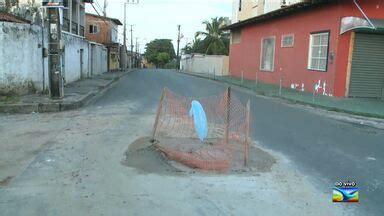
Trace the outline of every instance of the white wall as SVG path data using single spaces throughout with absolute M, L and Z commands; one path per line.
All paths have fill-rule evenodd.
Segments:
M 65 84 L 70 83 L 79 79 L 89 77 L 88 56 L 89 51 L 88 48 L 88 41 L 83 38 L 69 33 L 63 32 L 62 36 L 62 40 L 64 41 L 63 76 L 64 76 Z M 83 54 L 83 62 L 81 63 L 80 59 Z
M 40 26 L 7 22 L 0 22 L 0 94 L 12 92 L 20 94 L 24 94 L 29 92 L 34 89 L 41 91 L 48 88 L 48 57 L 43 58 L 43 48 L 48 46 L 47 30 L 45 29 L 44 37 Z M 62 66 L 64 79 L 66 84 L 101 73 L 107 72 L 107 50 L 103 45 L 89 42 L 82 37 L 63 32 L 62 37 L 64 44 L 64 52 L 62 58 Z M 81 50 L 83 54 L 83 63 L 81 64 L 80 60 Z
M 85 38 L 72 34 L 63 31 L 62 38 L 64 42 L 63 74 L 66 84 L 95 75 L 107 72 L 107 49 L 103 45 L 96 43 L 87 41 Z M 83 61 L 81 64 L 81 54 Z
M 90 68 L 89 68 L 91 76 L 103 73 L 107 71 L 107 66 L 108 68 L 107 61 L 107 49 L 103 46 L 99 44 L 95 43 L 91 43 L 89 44 L 90 48 L 89 47 L 90 51 L 93 54 L 89 55 L 90 59 L 89 58 Z
M 7 22 L 0 22 L 0 93 L 14 92 L 21 94 L 29 92 L 27 91 L 33 89 L 31 85 L 32 83 L 37 90 L 43 90 L 43 77 L 47 75 L 43 73 L 43 64 L 42 49 L 43 45 L 41 27 L 28 24 L 19 24 Z
M 282 2 L 281 0 L 280 1 L 272 0 L 266 0 L 264 6 L 264 13 L 267 13 L 281 8 Z M 302 0 L 285 0 L 287 6 L 288 5 L 294 4 L 296 3 L 304 1 Z
M 186 71 L 186 72 L 197 73 L 202 73 L 220 76 L 227 75 L 228 75 L 228 68 L 229 60 L 228 56 L 218 55 L 208 55 L 195 54 L 191 55 L 183 55 L 180 64 L 180 69 Z

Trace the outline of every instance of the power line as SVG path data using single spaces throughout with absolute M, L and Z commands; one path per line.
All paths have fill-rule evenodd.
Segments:
M 91 5 L 99 17 L 101 17 L 102 21 L 106 24 L 109 25 L 109 23 L 107 23 L 103 16 L 101 16 L 92 3 Z
M 95 1 L 96 5 L 100 11 L 103 11 L 100 5 L 97 1 Z

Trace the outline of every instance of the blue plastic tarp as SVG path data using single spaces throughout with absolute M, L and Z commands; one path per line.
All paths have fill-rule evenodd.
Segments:
M 207 120 L 205 112 L 201 104 L 197 100 L 193 100 L 191 103 L 191 110 L 190 108 L 189 114 L 192 118 L 193 115 L 195 131 L 202 143 L 207 136 L 208 129 L 207 128 Z

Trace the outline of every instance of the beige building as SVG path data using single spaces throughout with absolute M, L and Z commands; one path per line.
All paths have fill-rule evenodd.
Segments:
M 232 22 L 234 23 L 248 19 L 257 16 L 276 10 L 281 8 L 282 7 L 301 2 L 306 0 L 233 0 Z

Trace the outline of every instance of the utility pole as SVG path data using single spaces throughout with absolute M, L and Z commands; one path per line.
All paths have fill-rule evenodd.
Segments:
M 103 16 L 106 17 L 106 12 L 107 4 L 107 0 L 104 0 L 103 9 Z
M 125 0 L 124 5 L 124 34 L 123 32 L 124 40 L 124 49 L 126 49 L 126 8 L 128 4 L 139 4 L 139 0 Z M 132 68 L 133 56 L 133 47 L 132 30 L 133 32 L 132 27 L 134 25 L 130 25 L 131 27 L 130 32 L 131 30 L 131 54 L 130 58 L 129 67 Z
M 181 25 L 178 25 L 178 31 L 177 46 L 177 59 L 176 66 L 176 70 L 179 70 L 180 66 L 180 61 L 179 52 L 180 36 L 180 31 Z
M 61 48 L 60 44 L 61 38 L 61 29 L 59 13 L 59 8 L 55 7 L 47 7 L 48 13 L 49 34 L 48 53 L 49 77 L 50 98 L 62 98 L 64 95 L 63 87 L 63 83 L 61 71 L 61 65 L 60 61 L 61 53 Z
M 132 65 L 133 61 L 133 46 L 134 48 L 133 41 L 133 28 L 132 30 L 133 25 L 130 25 L 131 39 L 131 63 L 130 68 L 132 68 L 133 64 Z
M 138 65 L 138 37 L 136 37 L 135 48 L 135 54 L 136 56 L 135 61 L 136 59 L 135 66 L 137 69 Z
M 137 43 L 137 48 L 138 62 L 138 68 L 141 68 L 141 60 L 140 47 L 140 43 Z
M 124 26 L 123 33 L 123 41 L 124 57 L 125 55 L 124 60 L 123 66 L 124 70 L 125 70 L 127 66 L 126 63 L 127 65 L 127 54 L 126 39 L 126 7 L 127 3 L 125 1 L 124 3 L 124 24 L 123 28 Z

